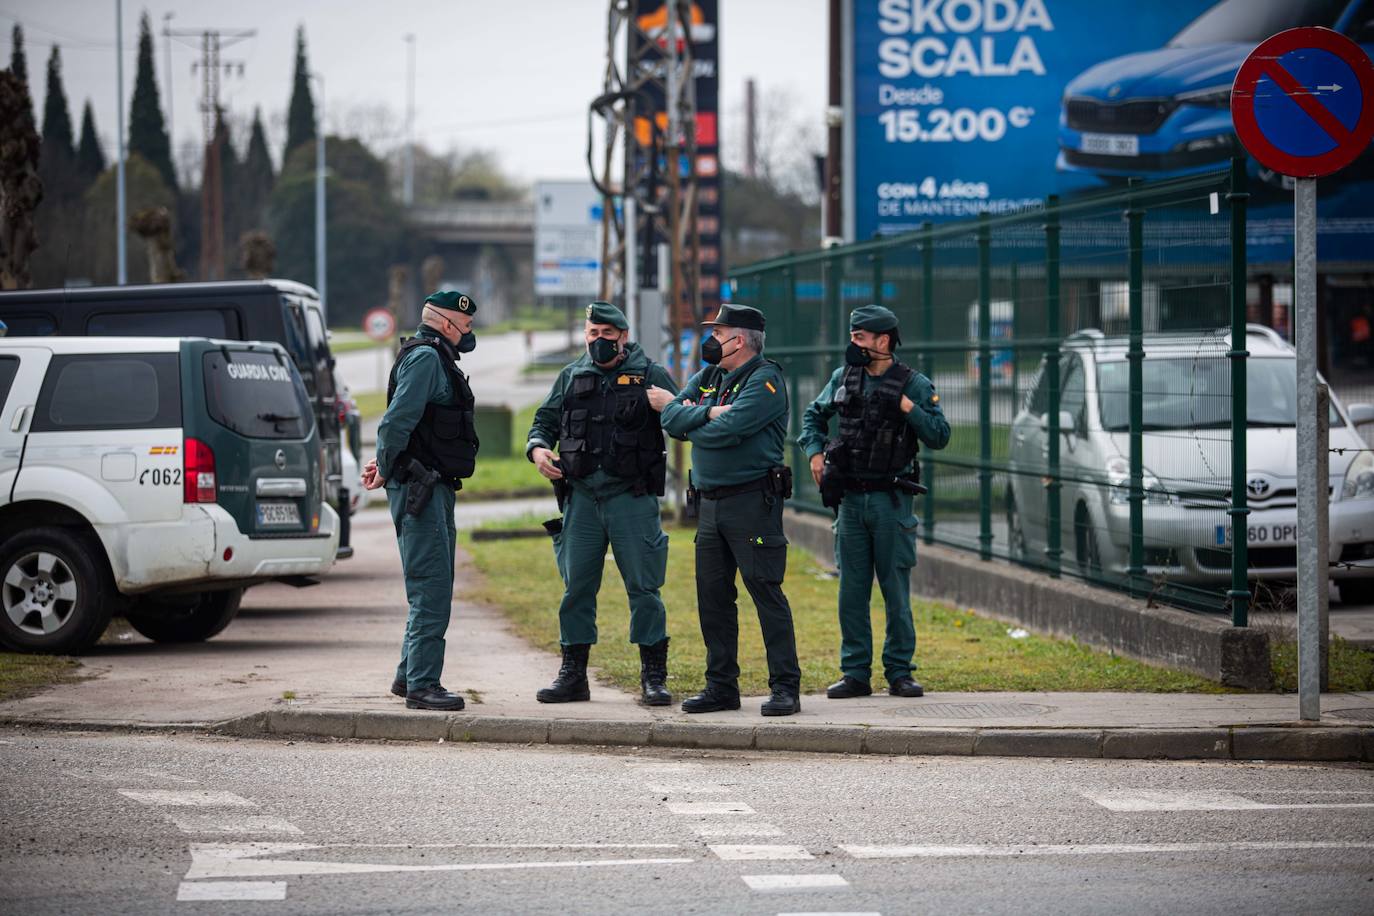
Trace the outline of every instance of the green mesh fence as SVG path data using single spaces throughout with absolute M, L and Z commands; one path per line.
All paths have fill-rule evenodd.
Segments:
M 1181 606 L 1212 610 L 1230 607 L 1236 624 L 1247 620 L 1246 549 L 1232 550 L 1234 525 L 1245 517 L 1244 444 L 1233 450 L 1233 429 L 1245 430 L 1245 347 L 1231 347 L 1232 331 L 1244 332 L 1244 171 L 1233 169 L 1172 182 L 1135 185 L 1067 202 L 1049 198 L 1042 211 L 931 226 L 914 233 L 756 263 L 733 271 L 734 300 L 760 307 L 768 316 L 767 354 L 787 372 L 792 401 L 791 436 L 798 435 L 802 413 L 842 359 L 851 308 L 877 302 L 896 311 L 902 330 L 900 357 L 932 379 L 954 433 L 946 450 L 920 452 L 922 479 L 930 491 L 918 501 L 924 540 L 1019 563 L 1051 575 L 1070 575 Z M 796 508 L 826 514 L 799 447 L 789 455 L 797 483 Z

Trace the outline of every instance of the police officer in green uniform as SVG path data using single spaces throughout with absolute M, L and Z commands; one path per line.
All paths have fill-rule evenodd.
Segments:
M 673 702 L 666 687 L 668 641 L 665 609 L 659 594 L 666 574 L 668 538 L 661 528 L 659 498 L 665 491 L 666 451 L 658 414 L 649 406 L 647 392 L 652 386 L 677 392 L 670 375 L 628 339 L 628 321 L 620 309 L 603 301 L 587 306 L 585 327 L 586 351 L 562 371 L 535 416 L 525 451 L 542 475 L 553 481 L 562 512 L 561 532 L 554 522 L 554 549 L 565 592 L 558 611 L 562 664 L 554 682 L 537 693 L 538 702 L 553 703 L 590 700 L 586 671 L 591 645 L 597 642 L 596 607 L 608 543 L 626 587 L 630 611 L 629 639 L 640 648 L 642 702 L 655 707 Z
M 809 457 L 812 475 L 828 505 L 839 499 L 835 533 L 836 558 L 840 570 L 839 615 L 842 638 L 840 665 L 843 677 L 826 691 L 830 699 L 871 695 L 872 635 L 870 621 L 870 598 L 875 573 L 885 602 L 886 629 L 882 659 L 891 696 L 922 697 L 924 688 L 912 678 L 915 632 L 909 598 L 909 574 L 916 561 L 915 537 L 918 520 L 913 512 L 914 493 L 919 489 L 919 467 L 913 463 L 921 443 L 938 450 L 946 446 L 951 433 L 930 380 L 893 357 L 900 338 L 896 316 L 884 307 L 869 304 L 850 313 L 851 340 L 845 355 L 846 365 L 836 370 L 816 399 L 806 409 L 798 442 Z M 827 441 L 830 417 L 839 414 L 839 435 Z
M 443 290 L 426 298 L 417 335 L 403 342 L 388 383 L 388 406 L 379 426 L 377 457 L 363 468 L 363 485 L 370 490 L 384 485 L 398 540 L 409 609 L 401 660 L 390 692 L 405 697 L 407 708 L 450 711 L 464 708 L 464 698 L 440 686 L 445 646 L 444 637 L 451 613 L 456 537 L 454 518 L 455 492 L 474 469 L 478 443 L 474 425 L 474 398 L 467 379 L 456 365 L 460 353 L 472 350 L 476 341 L 471 329 L 476 307 L 469 295 Z
M 800 675 L 790 606 L 781 588 L 785 572 L 787 544 L 782 525 L 783 502 L 791 490 L 790 471 L 783 466 L 783 446 L 788 420 L 788 396 L 780 366 L 763 358 L 765 319 L 757 309 L 723 303 L 702 346 L 702 359 L 710 365 L 689 380 L 680 400 L 668 390 L 650 390 L 649 397 L 669 434 L 692 442 L 692 487 L 688 497 L 700 507 L 696 547 L 696 581 L 700 624 L 707 651 L 706 689 L 682 703 L 684 712 L 701 713 L 740 708 L 737 652 L 738 624 L 736 570 L 756 606 L 766 650 L 771 696 L 760 708 L 764 716 L 781 716 L 800 712 Z

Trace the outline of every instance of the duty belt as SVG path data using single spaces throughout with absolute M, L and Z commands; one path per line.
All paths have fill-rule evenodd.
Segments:
M 712 489 L 703 489 L 698 491 L 703 498 L 717 500 L 736 495 L 768 489 L 770 476 L 767 474 L 753 481 L 737 485 L 720 487 Z
M 880 478 L 849 478 L 844 480 L 843 487 L 846 492 L 885 492 L 897 489 L 897 485 L 893 477 L 882 477 Z

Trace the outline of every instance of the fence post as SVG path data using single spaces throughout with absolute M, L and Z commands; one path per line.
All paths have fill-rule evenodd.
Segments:
M 1246 162 L 1244 158 L 1232 158 L 1228 199 L 1231 208 L 1230 235 L 1231 258 L 1230 273 L 1231 347 L 1227 355 L 1231 361 L 1232 411 L 1231 424 L 1232 442 L 1231 507 L 1227 510 L 1231 520 L 1233 550 L 1231 587 L 1227 594 L 1230 601 L 1233 626 L 1247 627 L 1250 597 L 1247 578 L 1248 556 L 1247 530 L 1248 498 L 1246 487 L 1247 465 L 1247 397 L 1246 300 L 1247 256 L 1246 233 L 1248 196 Z
M 991 495 L 991 414 L 990 239 L 987 212 L 981 212 L 977 232 L 978 254 L 978 314 L 979 444 L 979 559 L 988 560 L 992 558 Z
M 1046 243 L 1046 336 L 1049 340 L 1045 369 L 1048 393 L 1047 464 L 1046 506 L 1047 516 L 1047 541 L 1046 554 L 1050 576 L 1059 577 L 1062 551 L 1060 456 L 1060 236 L 1059 195 L 1050 195 L 1047 200 Z
M 934 338 L 934 254 L 931 221 L 924 221 L 922 225 L 922 341 L 926 345 L 922 356 L 922 371 L 933 383 L 935 376 L 934 352 L 931 348 Z M 923 501 L 923 521 L 921 527 L 924 542 L 930 544 L 934 542 L 935 508 L 934 479 L 934 466 L 930 458 L 931 450 L 927 449 L 921 451 L 921 477 L 927 488 Z
M 881 251 L 875 251 L 870 256 L 872 268 L 872 288 L 871 303 L 878 305 L 883 305 L 883 255 Z
M 828 252 L 823 262 L 823 269 L 825 274 L 826 318 L 837 321 L 835 326 L 841 330 L 840 340 L 844 340 L 843 330 L 845 326 L 844 317 L 841 313 L 841 266 L 843 258 L 835 253 L 838 249 Z M 829 342 L 823 338 L 821 342 L 823 346 Z M 824 318 L 819 325 L 824 329 Z M 829 337 L 824 331 L 824 336 Z
M 1143 489 L 1143 232 L 1144 210 L 1139 207 L 1136 193 L 1139 179 L 1130 179 L 1127 207 L 1128 235 L 1128 271 L 1129 345 L 1127 354 L 1129 369 L 1129 544 L 1128 590 L 1133 597 L 1139 594 L 1144 572 L 1143 515 L 1144 494 Z

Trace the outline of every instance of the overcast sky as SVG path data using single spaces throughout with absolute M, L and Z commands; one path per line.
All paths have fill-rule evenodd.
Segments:
M 604 62 L 607 0 L 237 0 L 233 4 L 200 0 L 141 3 L 124 2 L 125 112 L 132 92 L 139 16 L 146 9 L 155 33 L 155 66 L 165 112 L 167 42 L 161 35 L 164 13 L 173 12 L 172 29 L 255 29 L 257 35 L 224 48 L 222 60 L 244 63 L 243 75 L 224 78 L 221 101 L 239 121 L 260 105 L 275 145 L 279 147 L 290 89 L 296 26 L 305 25 L 310 66 L 324 75 L 330 131 L 365 132 L 400 143 L 405 102 L 406 33 L 416 35 L 416 140 L 436 150 L 479 147 L 496 150 L 507 170 L 520 179 L 584 177 L 587 103 L 601 91 Z M 745 78 L 754 77 L 765 97 L 788 100 L 797 120 L 821 123 L 825 98 L 825 0 L 721 0 L 721 106 L 725 162 L 739 163 L 738 113 L 742 110 Z M 41 120 L 47 59 L 54 42 L 61 47 L 64 80 L 75 131 L 79 131 L 82 104 L 90 98 L 101 137 L 113 146 L 116 91 L 115 0 L 0 0 L 0 67 L 9 64 L 12 22 L 22 22 L 36 109 Z M 199 79 L 191 70 L 199 55 L 199 39 L 189 37 L 171 42 L 172 116 L 176 147 L 200 141 Z

